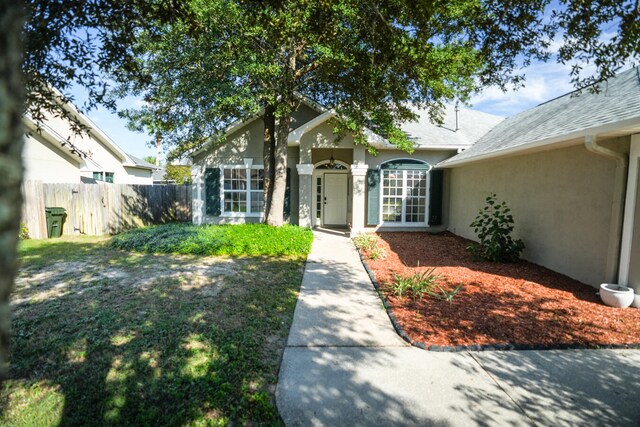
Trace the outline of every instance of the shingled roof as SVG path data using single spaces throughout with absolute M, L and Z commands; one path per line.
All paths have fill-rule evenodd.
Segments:
M 544 103 L 506 119 L 489 131 L 470 148 L 442 162 L 438 166 L 446 167 L 530 149 L 534 146 L 551 145 L 592 134 L 597 134 L 616 127 L 621 129 L 627 127 L 636 133 L 640 127 L 640 69 L 634 67 L 599 85 L 599 92 L 595 93 L 586 89 L 578 92 L 572 92 Z
M 418 121 L 404 123 L 401 128 L 418 149 L 440 148 L 463 149 L 469 148 L 483 136 L 504 119 L 503 117 L 465 108 L 459 108 L 456 128 L 456 115 L 455 106 L 447 104 L 444 108 L 444 121 L 441 126 L 431 122 L 426 110 L 417 110 Z

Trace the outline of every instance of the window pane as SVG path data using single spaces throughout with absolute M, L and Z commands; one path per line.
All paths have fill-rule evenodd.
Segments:
M 114 181 L 114 173 L 112 172 L 105 172 L 105 181 L 109 183 L 113 183 Z
M 234 192 L 228 191 L 224 193 L 224 210 L 227 212 L 246 212 L 247 208 L 246 203 L 246 192 Z
M 383 173 L 383 196 L 382 211 L 383 221 L 388 222 L 405 222 L 410 223 L 425 222 L 426 212 L 426 181 L 427 175 L 426 171 L 420 170 L 385 170 Z
M 254 213 L 261 213 L 264 209 L 264 193 L 261 191 L 252 191 L 251 194 L 251 212 Z
M 242 169 L 224 169 L 224 190 L 246 190 L 247 186 L 246 177 L 246 170 Z
M 253 169 L 255 170 L 251 170 L 251 187 L 250 185 L 251 190 L 262 190 L 263 188 L 264 170 L 262 169 Z
M 391 222 L 402 222 L 402 198 L 385 198 L 384 200 L 382 209 L 383 213 L 383 220 Z
M 96 180 L 102 181 L 103 180 L 103 176 L 102 172 L 93 172 L 93 179 Z

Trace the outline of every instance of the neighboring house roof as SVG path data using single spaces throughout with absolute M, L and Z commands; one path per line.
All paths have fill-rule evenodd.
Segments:
M 134 167 L 142 169 L 148 169 L 155 170 L 160 169 L 159 167 L 144 160 L 129 154 L 127 154 L 130 159 L 134 162 L 135 166 L 131 166 L 129 167 Z
M 81 124 L 87 127 L 91 136 L 97 139 L 105 146 L 121 161 L 123 166 L 129 167 L 148 168 L 148 163 L 140 159 L 133 160 L 133 157 L 124 151 L 87 116 L 81 112 L 70 102 L 62 103 L 62 107 L 66 110 Z M 34 120 L 29 114 L 25 114 L 24 120 L 28 127 L 32 130 L 39 128 L 53 135 L 53 139 L 63 147 L 65 139 L 56 133 L 44 122 Z M 54 88 L 51 88 L 54 94 L 59 98 L 61 102 L 64 97 L 61 92 Z M 83 155 L 78 157 L 85 157 L 86 153 L 82 153 Z M 79 155 L 74 152 L 73 155 Z
M 579 92 L 572 92 L 539 105 L 509 118 L 500 123 L 485 135 L 472 147 L 441 163 L 437 166 L 449 167 L 471 162 L 553 145 L 579 141 L 587 135 L 598 135 L 610 137 L 630 134 L 640 131 L 640 68 L 635 68 L 624 72 L 599 85 L 600 93 L 594 93 L 586 89 Z
M 152 178 L 154 182 L 160 182 L 165 181 L 166 168 L 160 167 L 154 170 L 152 174 Z

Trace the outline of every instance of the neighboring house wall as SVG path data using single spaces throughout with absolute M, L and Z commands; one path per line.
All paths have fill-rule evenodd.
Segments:
M 152 173 L 149 169 L 145 169 L 130 167 L 125 167 L 123 168 L 126 173 L 126 184 L 150 185 L 154 184 L 153 180 Z
M 34 133 L 30 136 L 26 136 L 22 155 L 25 167 L 24 176 L 24 181 L 45 181 L 51 183 L 75 183 L 80 182 L 80 171 L 79 173 L 80 162 L 79 158 L 64 152 L 57 146 L 48 141 L 41 135 Z
M 529 260 L 597 287 L 604 280 L 608 253 L 615 173 L 615 161 L 589 152 L 581 145 L 571 147 L 480 162 L 453 168 L 449 173 L 450 207 L 448 229 L 454 233 L 473 240 L 478 240 L 470 225 L 489 194 L 496 193 L 499 200 L 504 200 L 511 207 L 515 223 L 514 237 L 522 238 L 526 246 L 523 257 Z M 622 152 L 629 150 L 629 137 L 602 144 Z
M 71 114 L 75 115 L 86 126 L 91 129 L 87 132 L 76 133 L 67 120 L 47 114 L 44 122 L 40 124 L 40 128 L 27 116 L 24 120 L 30 134 L 25 138 L 25 146 L 22 156 L 26 171 L 26 180 L 38 180 L 49 183 L 78 183 L 82 178 L 94 178 L 94 173 L 99 173 L 103 179 L 112 179 L 113 183 L 153 185 L 152 169 L 137 164 L 87 118 L 73 110 Z M 73 149 L 79 150 L 79 154 L 72 154 Z

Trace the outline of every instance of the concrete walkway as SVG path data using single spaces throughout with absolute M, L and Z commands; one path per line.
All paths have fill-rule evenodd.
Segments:
M 455 426 L 462 425 L 590 425 L 640 425 L 640 351 L 582 350 L 436 353 L 408 346 L 395 332 L 350 240 L 344 234 L 328 231 L 314 231 L 315 238 L 303 278 L 302 286 L 281 367 L 276 396 L 280 413 L 287 426 L 324 425 L 328 426 L 347 425 L 359 426 L 390 425 Z

